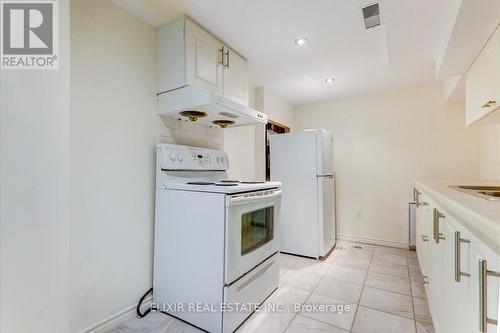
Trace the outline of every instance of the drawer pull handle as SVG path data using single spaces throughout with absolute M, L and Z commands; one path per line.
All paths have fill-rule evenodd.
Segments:
M 479 262 L 479 321 L 480 319 L 479 328 L 479 332 L 487 332 L 487 324 L 498 325 L 498 321 L 494 319 L 488 318 L 487 313 L 487 302 L 487 276 L 500 277 L 500 272 L 496 271 L 492 271 L 487 269 L 487 261 L 484 259 L 480 259 Z
M 416 207 L 419 207 L 421 204 L 419 199 L 420 199 L 419 197 L 421 193 L 421 192 L 417 190 L 419 189 L 414 188 L 414 201 L 416 205 Z
M 470 276 L 470 274 L 465 272 L 461 272 L 461 243 L 470 243 L 470 240 L 461 238 L 459 233 L 461 232 L 457 231 L 454 233 L 455 239 L 455 281 L 457 282 L 461 282 L 461 276 Z
M 445 218 L 445 215 L 440 212 L 435 208 L 433 210 L 433 237 L 435 241 L 435 243 L 439 243 L 440 240 L 444 240 L 446 238 L 444 237 L 443 237 L 439 230 L 439 221 L 441 218 Z
M 226 64 L 224 66 L 225 68 L 229 68 L 229 63 L 230 59 L 229 56 L 230 58 L 229 50 L 226 50 L 225 54 L 226 58 Z
M 221 60 L 219 62 L 220 65 L 224 66 L 224 47 L 223 45 L 219 51 L 221 54 L 221 58 L 220 58 Z
M 429 241 L 428 236 L 422 234 L 421 237 L 423 242 L 428 242 Z
M 490 100 L 484 104 L 481 108 L 487 108 L 491 107 L 491 106 L 496 104 L 496 101 L 492 100 Z
M 250 279 L 246 281 L 241 285 L 238 287 L 237 288 L 237 292 L 240 292 L 246 288 L 250 285 L 261 276 L 275 266 L 275 261 L 273 261 L 267 265 L 259 271 L 253 275 Z

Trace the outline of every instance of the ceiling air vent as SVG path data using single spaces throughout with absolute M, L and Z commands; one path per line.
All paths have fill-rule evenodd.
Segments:
M 380 13 L 379 4 L 378 3 L 362 8 L 362 9 L 364 20 L 366 30 L 367 29 L 375 27 L 381 24 L 380 19 Z

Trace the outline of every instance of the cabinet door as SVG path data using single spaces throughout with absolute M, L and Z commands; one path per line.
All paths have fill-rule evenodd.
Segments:
M 186 65 L 186 84 L 193 84 L 205 87 L 219 94 L 222 92 L 222 43 L 195 23 L 186 18 L 185 29 Z
M 469 125 L 485 116 L 496 109 L 500 106 L 500 26 L 485 46 L 469 70 L 466 75 L 466 125 Z
M 476 333 L 480 333 L 480 301 L 479 290 L 481 275 L 480 277 L 479 265 L 480 259 L 486 259 L 488 270 L 500 272 L 499 256 L 497 255 L 482 243 L 476 240 L 471 241 L 470 256 L 470 288 L 469 292 L 470 304 L 471 322 L 472 326 L 469 332 Z M 487 276 L 487 291 L 486 295 L 487 311 L 487 317 L 498 321 L 499 291 L 499 284 L 500 278 L 491 276 Z M 492 333 L 496 333 L 498 329 L 496 325 L 491 324 L 487 324 L 485 332 Z
M 468 308 L 469 301 L 470 277 L 461 275 L 456 282 L 455 274 L 456 270 L 465 274 L 470 272 L 469 262 L 470 248 L 470 234 L 459 226 L 451 217 L 447 216 L 443 225 L 443 233 L 446 241 L 443 245 L 443 271 L 441 283 L 442 293 L 441 315 L 438 319 L 440 332 L 471 333 L 471 314 Z M 460 232 L 458 234 L 463 241 L 459 241 L 455 239 L 455 232 Z M 460 263 L 454 261 L 460 257 Z
M 434 320 L 434 324 L 437 332 L 445 332 L 441 327 L 442 322 L 440 319 L 442 316 L 442 285 L 443 267 L 445 266 L 444 251 L 443 249 L 446 245 L 447 239 L 441 239 L 437 243 L 431 236 L 430 249 L 430 263 L 429 286 L 430 292 L 428 296 L 430 309 Z M 443 233 L 443 221 L 442 218 L 439 222 L 439 232 Z
M 248 65 L 246 60 L 238 54 L 226 46 L 224 46 L 224 57 L 223 64 L 224 62 L 223 83 L 223 96 L 242 105 L 248 106 L 249 102 L 248 72 Z
M 420 201 L 418 206 L 416 208 L 416 249 L 420 267 L 423 275 L 428 277 L 428 259 L 427 255 L 428 251 L 427 248 L 429 243 L 431 239 L 431 236 L 428 232 L 427 223 L 427 211 L 428 203 Z
M 419 196 L 419 205 L 416 211 L 417 235 L 417 254 L 419 262 L 420 267 L 423 275 L 428 278 L 430 274 L 430 244 L 432 240 L 431 226 L 430 205 L 430 201 L 428 197 L 422 192 Z

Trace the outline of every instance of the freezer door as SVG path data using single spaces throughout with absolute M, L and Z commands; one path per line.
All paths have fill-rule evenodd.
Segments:
M 318 167 L 317 174 L 320 175 L 333 175 L 334 171 L 333 141 L 333 137 L 331 133 L 324 129 L 317 129 L 317 169 Z
M 319 224 L 318 247 L 319 245 L 318 251 L 321 257 L 325 256 L 334 246 L 336 241 L 336 212 L 335 189 L 335 177 L 333 176 L 328 176 L 318 177 L 318 202 Z

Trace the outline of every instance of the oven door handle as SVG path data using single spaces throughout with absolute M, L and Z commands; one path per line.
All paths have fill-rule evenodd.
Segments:
M 257 195 L 239 196 L 231 197 L 228 203 L 228 207 L 243 204 L 262 201 L 270 200 L 281 196 L 282 195 L 282 191 L 280 190 L 276 190 L 268 194 L 262 195 Z

